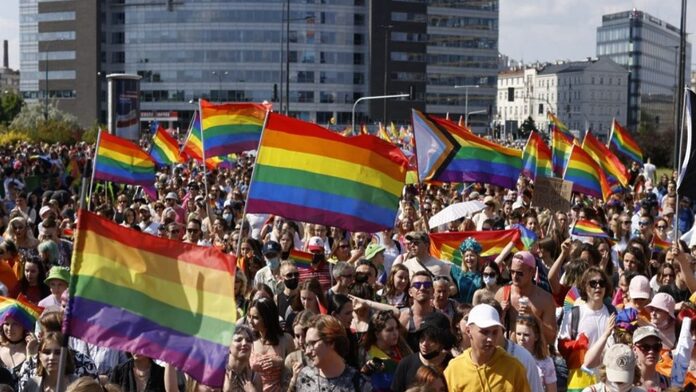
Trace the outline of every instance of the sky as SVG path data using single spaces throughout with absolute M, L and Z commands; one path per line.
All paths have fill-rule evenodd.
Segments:
M 681 0 L 500 0 L 500 31 L 499 48 L 500 52 L 516 60 L 531 63 L 536 61 L 577 60 L 596 56 L 596 29 L 601 23 L 601 15 L 635 8 L 647 12 L 679 28 Z M 10 44 L 10 67 L 16 69 L 19 65 L 19 0 L 0 0 L 2 4 L 0 15 L 0 40 L 8 39 Z M 696 31 L 696 4 L 691 0 L 687 15 L 687 31 Z

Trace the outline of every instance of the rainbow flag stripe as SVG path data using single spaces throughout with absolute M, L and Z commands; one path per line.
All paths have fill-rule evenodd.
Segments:
M 552 162 L 552 154 L 549 148 L 538 133 L 534 131 L 532 131 L 524 148 L 522 156 L 522 173 L 534 181 L 537 176 L 553 177 Z
M 573 137 L 569 130 L 568 126 L 564 123 L 553 113 L 549 111 L 548 113 L 547 111 L 547 117 L 548 119 L 552 124 L 555 128 L 565 135 L 569 137 Z
M 535 232 L 526 228 L 523 224 L 515 224 L 510 227 L 518 230 L 520 234 L 521 241 L 524 246 L 524 250 L 530 250 L 534 244 L 538 239 L 538 238 Z
M 443 233 L 433 233 L 429 234 L 430 240 L 430 251 L 432 256 L 439 259 L 451 262 L 460 266 L 462 263 L 462 255 L 458 248 L 466 238 L 471 237 L 475 239 L 482 247 L 481 257 L 494 257 L 500 254 L 507 245 L 512 241 L 515 243 L 513 251 L 525 250 L 524 245 L 522 242 L 519 230 L 515 229 L 510 230 L 488 231 L 449 232 Z
M 182 153 L 190 158 L 199 162 L 203 162 L 203 155 L 201 131 L 200 112 L 195 112 L 191 122 L 189 130 L 186 139 L 182 148 Z M 206 157 L 206 167 L 212 170 L 220 165 L 223 161 L 223 159 L 216 157 Z
M 211 103 L 205 100 L 200 100 L 201 126 L 206 157 L 219 156 L 256 149 L 258 145 L 267 111 L 267 107 L 261 104 L 249 103 L 227 103 L 219 104 Z
M 571 231 L 571 234 L 579 236 L 590 237 L 609 238 L 609 235 L 597 224 L 589 220 L 578 220 L 574 225 Z
M 583 142 L 582 147 L 605 171 L 610 185 L 617 183 L 625 187 L 628 185 L 629 179 L 628 173 L 625 167 L 617 157 L 589 131 L 585 135 Z
M 4 323 L 10 317 L 29 331 L 33 331 L 37 320 L 43 311 L 45 309 L 32 303 L 22 294 L 20 294 L 17 299 L 0 296 L 0 323 Z
M 179 146 L 177 140 L 159 125 L 152 139 L 152 146 L 150 154 L 156 163 L 162 165 L 169 165 L 183 162 L 179 152 Z
M 572 286 L 568 291 L 564 299 L 563 308 L 563 312 L 571 312 L 572 308 L 581 297 L 579 291 L 576 286 Z
M 313 254 L 308 252 L 304 252 L 293 248 L 290 250 L 289 257 L 294 262 L 295 266 L 299 269 L 310 269 L 312 264 Z
M 456 183 L 471 182 L 481 182 L 508 188 L 514 189 L 522 168 L 521 151 L 504 147 L 480 137 L 457 126 L 454 122 L 418 112 L 413 110 L 413 119 L 419 167 L 419 174 L 422 179 Z M 421 169 L 421 162 L 425 162 L 426 171 Z M 430 148 L 434 145 L 438 146 L 436 151 Z
M 630 136 L 630 131 L 619 124 L 619 122 L 614 119 L 613 121 L 608 145 L 613 147 L 618 151 L 628 158 L 638 163 L 642 164 L 643 160 L 643 154 L 642 150 L 636 141 Z
M 77 235 L 73 257 L 69 309 L 65 323 L 67 334 L 97 345 L 140 354 L 172 364 L 203 384 L 213 387 L 222 387 L 225 375 L 225 367 L 236 320 L 234 289 L 236 261 L 234 257 L 223 253 L 213 247 L 202 247 L 147 235 L 125 227 L 83 210 L 79 214 Z
M 598 163 L 593 160 L 590 155 L 579 146 L 573 145 L 571 153 L 563 178 L 573 182 L 573 191 L 606 200 L 611 193 L 611 189 L 604 172 L 601 168 Z
M 574 137 L 569 138 L 568 136 L 554 127 L 550 131 L 551 135 L 552 153 L 552 165 L 554 174 L 559 177 L 562 177 L 568 161 L 574 142 Z
M 668 250 L 672 247 L 672 243 L 666 240 L 664 240 L 657 235 L 653 235 L 653 241 L 651 245 L 653 251 L 662 253 L 667 251 Z
M 270 112 L 258 152 L 254 173 L 249 189 L 247 213 L 268 213 L 302 221 L 339 227 L 353 231 L 375 232 L 388 227 L 393 227 L 405 178 L 408 162 L 399 148 L 372 135 L 363 135 L 347 138 L 317 125 Z
M 152 187 L 155 181 L 155 163 L 149 155 L 134 143 L 102 131 L 100 132 L 98 144 L 95 156 L 94 177 L 95 180 L 102 180 L 128 184 L 139 185 L 145 187 Z

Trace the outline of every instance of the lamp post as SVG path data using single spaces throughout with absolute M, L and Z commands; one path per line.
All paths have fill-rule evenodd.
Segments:
M 389 34 L 391 30 L 394 26 L 390 24 L 388 25 L 380 25 L 384 32 L 384 77 L 383 96 L 387 96 L 388 92 L 388 75 L 389 47 Z M 388 122 L 387 104 L 387 100 L 384 98 L 383 105 L 383 119 L 385 127 Z
M 223 102 L 222 97 L 221 99 L 222 91 L 222 78 L 230 73 L 227 71 L 212 71 L 212 75 L 216 75 L 218 79 L 218 97 L 220 102 Z
M 470 115 L 476 114 L 487 113 L 488 111 L 484 109 L 480 110 L 478 110 L 470 112 L 471 113 L 466 113 L 465 118 L 465 126 L 466 124 L 468 129 L 468 119 Z
M 355 113 L 356 107 L 359 102 L 368 100 L 385 99 L 409 97 L 411 94 L 397 94 L 393 95 L 372 96 L 362 97 L 356 100 L 352 108 L 352 133 L 355 134 Z
M 455 85 L 454 88 L 456 89 L 460 88 L 464 88 L 465 90 L 465 125 L 468 129 L 468 123 L 466 119 L 468 118 L 468 92 L 469 88 L 478 88 L 481 86 L 477 84 L 475 85 Z

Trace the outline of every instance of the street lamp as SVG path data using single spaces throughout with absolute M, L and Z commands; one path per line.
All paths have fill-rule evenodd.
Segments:
M 355 112 L 357 104 L 362 101 L 369 100 L 383 99 L 400 98 L 408 97 L 412 94 L 397 94 L 393 95 L 372 96 L 362 97 L 355 101 L 352 110 L 352 134 L 356 133 L 355 132 Z
M 380 25 L 380 27 L 384 29 L 384 79 L 383 94 L 385 97 L 388 93 L 388 77 L 389 45 L 389 34 L 394 25 L 388 24 L 390 25 Z M 386 98 L 383 102 L 383 120 L 386 127 L 387 121 L 388 123 L 387 102 Z
M 477 84 L 475 85 L 455 85 L 454 88 L 456 89 L 460 88 L 464 88 L 465 90 L 465 126 L 468 127 L 468 123 L 466 120 L 468 116 L 467 114 L 468 112 L 468 92 L 469 88 L 478 88 L 481 86 Z
M 468 129 L 468 119 L 470 115 L 476 114 L 487 113 L 488 111 L 484 109 L 480 110 L 478 110 L 470 112 L 465 114 L 465 124 L 467 127 Z
M 221 98 L 222 92 L 222 88 L 221 86 L 223 77 L 229 74 L 229 72 L 227 71 L 220 71 L 222 72 L 216 71 L 212 71 L 212 75 L 216 75 L 218 79 L 218 97 L 220 102 L 224 101 Z

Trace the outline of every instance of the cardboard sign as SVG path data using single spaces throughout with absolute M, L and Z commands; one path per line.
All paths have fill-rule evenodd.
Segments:
M 532 205 L 536 207 L 547 208 L 552 211 L 569 211 L 571 207 L 572 193 L 572 182 L 557 178 L 537 177 L 535 183 L 534 192 L 532 200 Z

